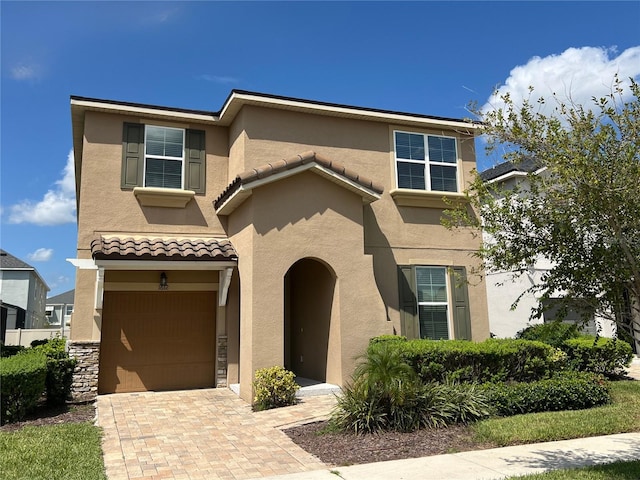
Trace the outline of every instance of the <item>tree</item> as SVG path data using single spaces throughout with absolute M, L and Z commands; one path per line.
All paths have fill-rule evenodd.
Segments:
M 474 111 L 481 121 L 479 129 L 487 137 L 487 151 L 505 150 L 504 159 L 514 163 L 535 161 L 540 168 L 527 176 L 525 181 L 508 189 L 497 183 L 483 182 L 478 174 L 465 192 L 472 208 L 452 205 L 444 222 L 450 228 L 483 227 L 486 241 L 476 255 L 482 260 L 484 269 L 510 271 L 516 276 L 522 275 L 538 260 L 544 258 L 551 262 L 551 269 L 514 301 L 514 307 L 524 294 L 532 293 L 544 300 L 555 295 L 565 296 L 565 308 L 579 309 L 584 315 L 595 314 L 612 320 L 640 341 L 640 86 L 632 78 L 627 86 L 616 76 L 611 93 L 603 98 L 593 98 L 590 106 L 561 101 L 554 95 L 551 115 L 543 113 L 544 99 L 516 104 L 508 94 L 501 97 L 504 107 L 488 112 Z M 544 307 L 540 306 L 531 316 L 540 316 Z

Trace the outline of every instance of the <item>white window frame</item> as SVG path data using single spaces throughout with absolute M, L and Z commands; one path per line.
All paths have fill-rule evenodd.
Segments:
M 458 138 L 454 136 L 432 134 L 412 131 L 394 130 L 392 139 L 393 143 L 395 179 L 396 188 L 401 188 L 398 181 L 398 162 L 402 162 L 420 164 L 424 165 L 425 181 L 425 189 L 408 189 L 408 190 L 432 192 L 442 193 L 443 195 L 460 193 L 461 182 L 460 177 L 461 165 L 459 151 Z M 397 154 L 397 149 L 396 134 L 399 133 L 423 136 L 425 151 L 425 160 L 416 160 L 399 158 Z M 433 137 L 453 139 L 456 151 L 456 162 L 454 163 L 431 161 L 429 157 L 428 137 Z M 456 191 L 434 190 L 431 187 L 431 182 L 430 165 L 434 165 L 452 167 L 456 168 Z
M 452 338 L 451 331 L 452 333 L 451 316 L 451 295 L 452 295 L 448 268 L 444 266 L 434 265 L 417 265 L 414 267 L 415 283 L 415 296 L 417 304 L 418 328 L 418 334 L 421 339 L 422 337 L 420 315 L 420 306 L 446 306 L 447 340 Z M 418 269 L 426 269 L 424 268 L 439 269 L 444 271 L 446 294 L 446 301 L 435 302 L 431 301 L 430 302 L 420 301 L 418 291 L 419 291 L 418 274 Z
M 152 159 L 169 160 L 175 161 L 180 160 L 181 164 L 181 177 L 180 190 L 184 189 L 185 175 L 185 152 L 186 130 L 183 128 L 170 127 L 159 125 L 145 125 L 144 134 L 144 141 L 143 152 L 144 156 L 143 177 L 143 186 L 147 189 L 147 172 L 146 167 L 148 158 Z M 162 155 L 153 155 L 147 154 L 146 145 L 147 147 L 147 136 L 148 128 L 160 128 L 168 130 L 174 130 L 182 132 L 182 149 L 181 158 Z M 174 188 L 172 187 L 163 187 L 166 188 Z

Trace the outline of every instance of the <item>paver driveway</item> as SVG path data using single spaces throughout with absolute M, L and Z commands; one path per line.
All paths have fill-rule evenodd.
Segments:
M 99 396 L 97 401 L 98 423 L 104 430 L 103 448 L 108 480 L 135 479 L 246 479 L 327 468 L 323 463 L 294 444 L 280 429 L 290 425 L 326 418 L 335 403 L 335 397 L 331 395 L 304 398 L 302 402 L 295 406 L 254 413 L 248 405 L 228 389 L 208 389 L 174 392 L 153 392 Z

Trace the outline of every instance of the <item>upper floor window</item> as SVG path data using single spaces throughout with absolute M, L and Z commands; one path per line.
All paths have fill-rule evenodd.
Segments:
M 429 135 L 396 131 L 394 135 L 397 181 L 397 187 L 407 189 L 448 192 L 458 192 L 457 172 L 458 168 L 457 164 L 458 160 L 456 137 Z
M 176 128 L 152 126 L 145 126 L 145 163 L 144 186 L 182 189 L 183 185 L 184 155 L 184 130 Z
M 154 187 L 193 191 L 197 194 L 205 194 L 206 164 L 205 131 L 201 130 L 164 127 L 139 123 L 124 123 L 123 127 L 122 152 L 121 189 L 134 189 L 138 187 Z

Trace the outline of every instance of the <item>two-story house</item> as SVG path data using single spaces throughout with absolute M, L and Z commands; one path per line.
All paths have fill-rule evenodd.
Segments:
M 566 312 L 558 308 L 564 292 L 555 292 L 555 296 L 545 300 L 529 292 L 522 296 L 525 291 L 533 286 L 541 283 L 541 279 L 552 267 L 552 263 L 546 258 L 540 257 L 525 273 L 515 278 L 512 271 L 485 271 L 489 318 L 491 333 L 497 337 L 512 337 L 531 324 L 552 322 L 561 319 L 566 322 L 580 324 L 583 331 L 593 336 L 597 333 L 602 336 L 611 337 L 616 334 L 616 328 L 614 323 L 600 316 L 594 315 L 586 319 L 575 310 L 568 309 Z M 528 178 L 530 174 L 545 175 L 545 168 L 532 159 L 517 163 L 506 161 L 484 171 L 480 175 L 484 182 L 495 184 L 501 190 L 512 190 L 517 187 L 524 190 L 528 188 Z M 543 315 L 538 319 L 530 319 L 531 312 L 539 307 L 541 302 L 545 302 Z M 516 308 L 512 309 L 512 303 L 522 295 Z M 484 231 L 485 241 L 492 240 Z
M 3 343 L 12 344 L 21 344 L 19 331 L 23 329 L 42 329 L 45 325 L 45 305 L 46 295 L 49 289 L 45 281 L 34 267 L 0 248 L 0 277 L 1 331 L 2 335 L 1 339 Z M 35 339 L 28 335 L 24 341 Z M 7 329 L 9 333 L 8 338 L 6 333 Z
M 240 383 L 240 396 L 250 402 L 255 370 L 281 364 L 301 377 L 340 385 L 347 380 L 371 336 L 399 333 L 412 338 L 463 338 L 483 341 L 489 334 L 485 286 L 482 282 L 464 282 L 465 273 L 477 264 L 471 254 L 481 241 L 468 233 L 446 230 L 440 223 L 446 199 L 464 202 L 463 189 L 475 166 L 474 126 L 461 120 L 349 106 L 234 90 L 218 112 L 189 110 L 71 96 L 78 213 L 77 278 L 69 348 L 81 360 L 76 375 L 76 393 L 97 388 L 100 393 L 211 387 Z
M 70 290 L 52 297 L 47 298 L 45 314 L 47 319 L 47 323 L 49 327 L 59 329 L 61 336 L 66 337 L 70 326 L 71 315 L 73 311 L 74 298 L 75 290 Z

